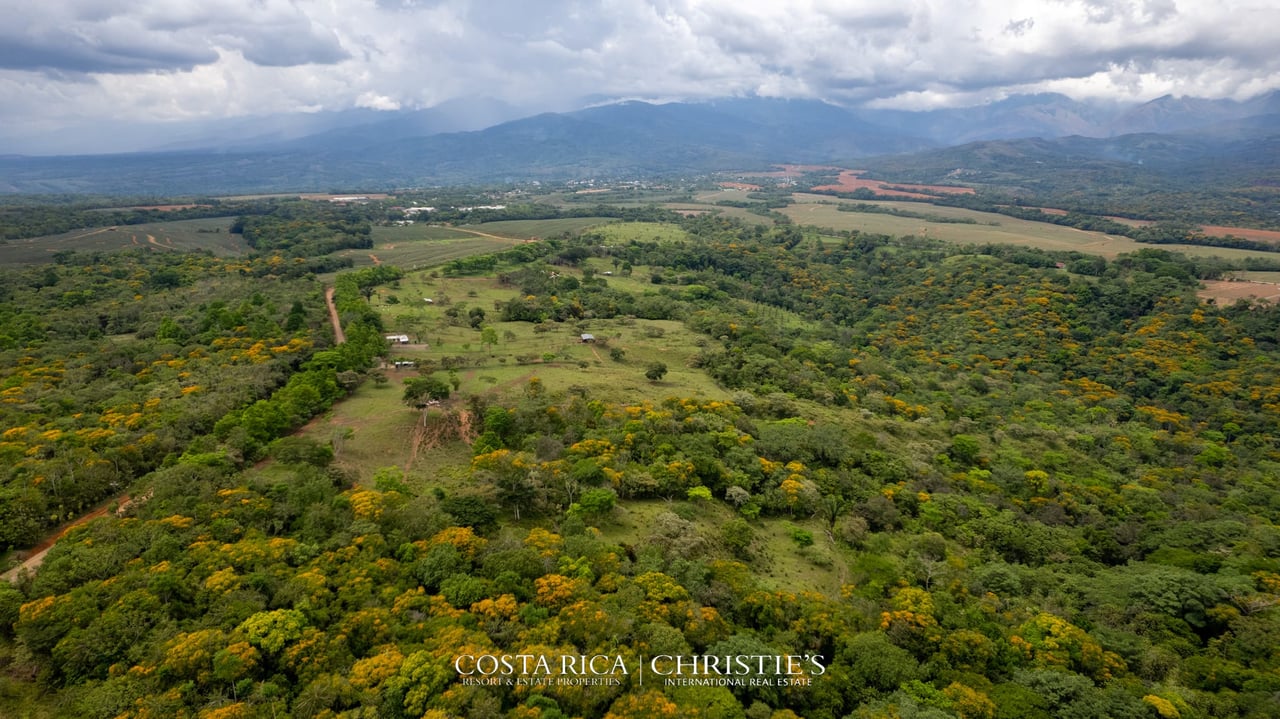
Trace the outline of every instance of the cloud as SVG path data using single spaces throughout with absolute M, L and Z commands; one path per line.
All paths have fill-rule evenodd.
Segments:
M 312 63 L 331 64 L 349 57 L 333 31 L 314 22 L 301 7 L 285 0 L 211 0 L 207 2 L 150 0 L 72 0 L 54 3 L 26 3 L 10 10 L 0 31 L 0 68 L 57 73 L 135 73 L 151 71 L 187 71 L 219 60 L 219 50 L 235 50 L 259 65 L 288 66 Z
M 0 110 L 0 126 L 107 117 L 170 120 L 322 109 L 427 107 L 458 97 L 488 96 L 533 111 L 570 109 L 588 98 L 696 99 L 750 95 L 815 98 L 851 105 L 908 106 L 974 103 L 1018 92 L 1056 91 L 1080 97 L 1143 100 L 1168 92 L 1235 98 L 1280 88 L 1280 62 L 1271 34 L 1280 24 L 1280 6 L 1261 0 L 1176 3 L 1172 0 L 1010 0 L 1002 4 L 967 0 L 671 0 L 520 0 L 61 0 L 55 3 L 28 2 L 13 9 L 0 31 L 0 87 L 22 87 Z

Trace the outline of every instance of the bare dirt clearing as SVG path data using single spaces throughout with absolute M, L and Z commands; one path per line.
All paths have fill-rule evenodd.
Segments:
M 974 194 L 974 189 L 966 187 L 896 183 L 864 179 L 860 177 L 866 172 L 862 170 L 845 170 L 840 172 L 838 182 L 834 184 L 814 187 L 814 191 L 852 192 L 859 189 L 867 189 L 879 196 L 911 197 L 921 199 L 926 199 L 939 194 Z
M 1274 302 L 1280 300 L 1280 285 L 1274 283 L 1243 280 L 1230 281 L 1220 280 L 1203 280 L 1204 288 L 1197 293 L 1202 300 L 1213 300 L 1220 304 L 1231 304 L 1241 299 L 1255 299 L 1266 300 Z

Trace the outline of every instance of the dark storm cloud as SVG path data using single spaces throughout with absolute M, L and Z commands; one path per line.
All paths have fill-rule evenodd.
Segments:
M 270 66 L 339 62 L 348 56 L 333 32 L 316 26 L 303 12 L 288 2 L 239 2 L 183 0 L 164 2 L 131 2 L 119 0 L 75 0 L 51 3 L 32 2 L 10 10 L 0 31 L 0 68 L 61 73 L 136 73 L 154 71 L 183 71 L 219 61 L 220 50 L 240 51 L 249 61 Z
M 188 69 L 197 65 L 217 61 L 218 54 L 209 47 L 155 46 L 120 45 L 104 38 L 84 38 L 61 31 L 38 38 L 26 37 L 0 36 L 0 68 L 24 70 L 49 70 L 76 73 L 104 72 L 111 73 L 139 72 L 160 69 Z

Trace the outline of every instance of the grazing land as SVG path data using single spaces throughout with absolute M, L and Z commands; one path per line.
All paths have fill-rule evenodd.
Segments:
M 874 202 L 886 207 L 918 212 L 922 210 L 950 217 L 973 219 L 975 224 L 942 223 L 887 215 L 838 211 L 836 202 L 820 196 L 797 193 L 796 202 L 780 211 L 797 224 L 898 236 L 912 235 L 961 244 L 999 244 L 1025 246 L 1057 251 L 1076 251 L 1111 258 L 1150 246 L 1126 237 L 1021 219 L 998 214 L 951 207 L 908 202 Z M 1160 246 L 1194 256 L 1218 256 L 1236 259 L 1248 257 L 1268 257 L 1271 253 L 1233 248 L 1170 244 Z
M 209 250 L 220 256 L 234 256 L 244 253 L 247 249 L 241 237 L 229 232 L 233 218 L 206 218 L 83 229 L 55 235 L 9 240 L 0 245 L 0 253 L 7 262 L 26 265 L 50 262 L 56 253 L 77 251 L 87 252 L 142 248 L 157 251 Z

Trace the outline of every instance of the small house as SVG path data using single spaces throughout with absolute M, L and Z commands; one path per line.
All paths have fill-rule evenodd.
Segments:
M 391 334 L 385 335 L 385 339 L 395 344 L 409 344 L 410 340 L 408 336 L 403 334 Z
M 586 343 L 595 343 L 596 339 L 593 334 L 584 333 L 580 335 L 581 342 Z

